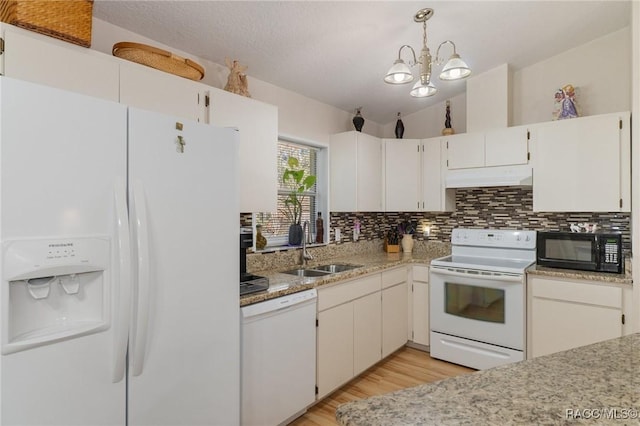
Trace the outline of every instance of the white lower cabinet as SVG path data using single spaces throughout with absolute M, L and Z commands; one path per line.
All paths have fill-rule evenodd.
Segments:
M 381 349 L 381 311 L 380 307 L 381 275 L 377 273 L 329 286 L 318 287 L 317 374 L 318 398 L 322 398 L 380 359 Z
M 317 348 L 317 375 L 318 397 L 323 397 L 331 391 L 351 379 L 353 375 L 354 330 L 353 323 L 353 303 L 346 303 L 318 313 Z
M 427 266 L 419 265 L 414 265 L 412 271 L 413 275 L 412 282 L 411 302 L 412 304 L 412 323 L 411 342 L 425 346 L 429 346 L 429 283 L 428 285 L 429 269 Z
M 528 281 L 529 303 L 528 334 L 528 358 L 549 354 L 622 336 L 624 329 L 624 318 L 623 287 L 592 281 L 584 281 L 529 277 Z
M 322 398 L 399 348 L 407 343 L 408 325 L 408 300 L 407 267 L 404 266 L 328 286 L 318 287 L 317 373 L 318 399 Z
M 408 306 L 407 271 L 406 266 L 388 271 L 382 272 L 382 358 L 386 357 L 407 343 L 408 325 Z
M 381 327 L 381 301 L 380 294 L 376 292 L 358 299 L 353 302 L 353 376 L 358 375 L 372 365 L 381 360 L 381 342 L 382 338 Z

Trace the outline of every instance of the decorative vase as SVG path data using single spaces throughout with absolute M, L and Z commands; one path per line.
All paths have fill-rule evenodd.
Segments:
M 301 244 L 302 243 L 303 233 L 303 229 L 301 225 L 299 224 L 291 224 L 289 228 L 288 239 L 288 244 L 290 245 L 297 246 Z
M 455 132 L 451 125 L 450 106 L 450 101 L 448 100 L 446 101 L 445 116 L 445 127 L 442 131 L 442 135 L 453 135 Z
M 361 114 L 361 107 L 356 109 L 356 114 L 352 121 L 356 130 L 356 131 L 361 132 L 362 129 L 365 121 Z
M 403 234 L 403 237 L 401 241 L 401 244 L 403 252 L 407 253 L 411 253 L 414 245 L 413 235 L 411 234 Z
M 395 135 L 397 139 L 401 139 L 403 138 L 404 130 L 405 130 L 404 125 L 401 119 L 401 115 L 399 111 L 397 114 L 397 120 L 395 130 Z

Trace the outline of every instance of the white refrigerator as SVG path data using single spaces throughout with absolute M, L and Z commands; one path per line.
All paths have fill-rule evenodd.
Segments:
M 238 219 L 237 154 L 236 131 L 182 120 L 60 90 L 0 77 L 0 241 L 2 245 L 0 311 L 2 353 L 0 357 L 0 424 L 14 425 L 239 425 L 240 380 Z

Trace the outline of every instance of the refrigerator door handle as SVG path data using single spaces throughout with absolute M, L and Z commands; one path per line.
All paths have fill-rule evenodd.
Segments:
M 149 314 L 150 296 L 149 269 L 149 252 L 147 218 L 144 188 L 141 181 L 135 181 L 133 185 L 133 225 L 135 228 L 135 239 L 137 258 L 137 294 L 135 312 L 135 329 L 132 360 L 133 360 L 132 375 L 135 376 L 142 374 L 146 349 Z
M 131 256 L 130 237 L 126 195 L 126 184 L 124 179 L 119 178 L 116 182 L 114 189 L 115 212 L 118 261 L 119 272 L 115 295 L 117 305 L 114 322 L 114 366 L 112 379 L 115 384 L 124 378 L 126 362 L 131 305 Z

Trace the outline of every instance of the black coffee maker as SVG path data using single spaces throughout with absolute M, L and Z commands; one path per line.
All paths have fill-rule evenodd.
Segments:
M 253 237 L 252 230 L 241 228 L 240 235 L 240 295 L 242 295 L 267 290 L 269 286 L 268 278 L 249 274 L 246 270 L 246 259 L 247 249 L 253 247 Z

